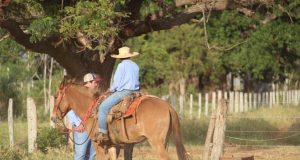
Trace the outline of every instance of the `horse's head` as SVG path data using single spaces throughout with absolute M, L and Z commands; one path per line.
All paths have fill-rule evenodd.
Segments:
M 81 81 L 76 78 L 72 78 L 72 79 L 65 77 L 64 78 L 61 83 L 55 99 L 54 106 L 52 113 L 51 120 L 55 123 L 58 128 L 59 124 L 67 113 L 72 109 L 77 108 L 76 110 L 81 113 L 83 113 L 82 108 L 89 105 L 89 102 L 93 100 L 92 94 L 90 94 L 94 92 L 89 92 L 88 88 L 83 85 L 82 81 Z M 77 107 L 80 106 L 80 109 Z
M 51 120 L 56 124 L 60 122 L 58 121 L 62 121 L 62 120 L 66 114 L 67 114 L 70 109 L 70 104 L 67 99 L 65 95 L 66 95 L 66 91 L 68 86 L 69 85 L 67 80 L 64 78 L 60 85 L 60 86 L 55 98 L 54 107 L 52 113 Z

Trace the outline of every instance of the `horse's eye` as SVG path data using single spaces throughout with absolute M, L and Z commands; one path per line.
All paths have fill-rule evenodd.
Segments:
M 54 96 L 54 99 L 57 99 L 57 96 Z

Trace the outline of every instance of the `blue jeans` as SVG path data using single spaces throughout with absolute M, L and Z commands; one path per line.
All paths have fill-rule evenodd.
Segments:
M 107 115 L 111 108 L 122 100 L 125 96 L 130 95 L 130 94 L 135 91 L 129 90 L 124 90 L 120 91 L 117 91 L 113 93 L 99 105 L 98 114 L 98 122 L 100 130 L 101 133 L 107 134 Z
M 88 137 L 88 136 L 87 132 L 83 131 L 85 132 L 74 132 L 74 142 L 78 144 L 74 144 L 74 160 L 94 160 L 96 155 L 96 153 L 91 141 Z M 82 142 L 86 141 L 85 142 L 85 143 Z

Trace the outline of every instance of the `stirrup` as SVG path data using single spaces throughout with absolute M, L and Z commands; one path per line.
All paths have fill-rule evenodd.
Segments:
M 108 134 L 105 134 L 101 132 L 98 132 L 95 136 L 94 142 L 95 140 L 97 143 L 101 143 L 109 141 L 109 139 Z

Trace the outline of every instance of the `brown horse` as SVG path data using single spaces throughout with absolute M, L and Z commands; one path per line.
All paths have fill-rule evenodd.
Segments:
M 173 108 L 166 102 L 156 97 L 148 97 L 142 100 L 138 108 L 136 109 L 135 116 L 123 119 L 123 125 L 120 120 L 115 120 L 108 124 L 109 136 L 111 140 L 110 143 L 105 144 L 93 142 L 96 152 L 96 159 L 106 159 L 107 155 L 106 149 L 114 146 L 114 144 L 118 144 L 139 143 L 146 139 L 147 139 L 152 148 L 156 151 L 161 159 L 166 160 L 170 159 L 166 149 L 168 138 L 170 134 L 176 147 L 178 159 L 183 160 L 188 159 L 186 151 L 182 141 L 179 119 L 177 114 Z M 58 92 L 58 96 L 55 101 L 55 105 L 52 116 L 52 120 L 56 123 L 58 119 L 62 119 L 71 108 L 81 119 L 86 119 L 85 128 L 91 139 L 94 139 L 95 133 L 97 133 L 98 126 L 97 121 L 93 116 L 89 116 L 86 118 L 87 113 L 91 105 L 95 103 L 94 93 L 85 87 L 84 86 L 70 83 L 62 83 Z M 111 154 L 111 159 L 115 159 L 116 155 L 114 153 L 115 151 L 112 147 L 109 151 Z M 98 105 L 94 106 L 98 108 Z

